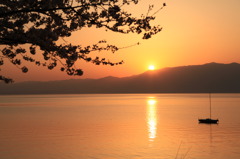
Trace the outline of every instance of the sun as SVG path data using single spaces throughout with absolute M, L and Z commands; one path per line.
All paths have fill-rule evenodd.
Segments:
M 153 65 L 149 65 L 148 68 L 150 70 L 155 70 L 155 66 Z

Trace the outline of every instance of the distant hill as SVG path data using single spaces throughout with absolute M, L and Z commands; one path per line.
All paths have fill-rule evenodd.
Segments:
M 84 79 L 42 82 L 23 82 L 19 83 L 9 84 L 0 83 L 0 94 L 66 94 L 89 93 L 206 93 L 210 92 L 215 93 L 240 93 L 240 64 L 236 63 L 227 64 L 209 63 L 210 64 L 198 65 L 186 66 L 167 68 L 162 69 L 153 71 L 148 71 L 138 75 L 127 77 L 122 78 L 112 77 L 107 77 L 99 79 Z

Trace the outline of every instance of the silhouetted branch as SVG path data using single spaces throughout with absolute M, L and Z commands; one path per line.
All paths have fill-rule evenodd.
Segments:
M 28 72 L 28 68 L 23 64 L 27 62 L 33 63 L 37 66 L 41 66 L 46 67 L 51 70 L 57 67 L 60 62 L 60 70 L 65 72 L 69 75 L 80 76 L 84 73 L 80 68 L 76 68 L 75 63 L 80 60 L 98 65 L 108 65 L 113 66 L 124 63 L 122 62 L 124 61 L 114 62 L 105 58 L 96 57 L 92 58 L 89 54 L 96 51 L 109 51 L 113 53 L 121 49 L 129 47 L 129 46 L 120 48 L 114 45 L 110 45 L 105 41 L 100 41 L 99 43 L 83 47 L 82 45 L 74 45 L 66 42 L 62 44 L 59 43 L 59 38 L 69 37 L 75 31 L 88 27 L 105 28 L 108 30 L 124 34 L 130 33 L 141 34 L 143 39 L 148 39 L 162 30 L 161 26 L 153 26 L 149 23 L 155 19 L 154 15 L 162 9 L 165 5 L 165 4 L 151 16 L 148 16 L 153 8 L 149 8 L 147 15 L 139 18 L 133 17 L 130 13 L 123 11 L 121 7 L 124 5 L 137 4 L 139 0 L 93 0 L 89 1 L 81 0 L 82 1 L 64 0 L 53 1 L 45 0 L 33 0 L 29 1 L 21 0 L 11 0 L 7 1 L 0 1 L 0 47 L 0 66 L 3 66 L 5 59 L 8 59 L 11 63 L 19 68 L 24 73 Z M 13 81 L 1 75 L 0 79 L 8 83 Z M 40 61 L 36 59 L 36 54 L 40 55 L 44 59 Z

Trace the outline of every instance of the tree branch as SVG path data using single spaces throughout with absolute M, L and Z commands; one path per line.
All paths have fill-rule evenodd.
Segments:
M 24 13 L 35 12 L 39 12 L 41 13 L 49 11 L 65 10 L 78 8 L 91 6 L 106 5 L 108 4 L 99 3 L 95 3 L 97 4 L 87 4 L 79 6 L 75 6 L 73 7 L 71 6 L 67 7 L 53 8 L 37 9 L 25 9 L 12 11 L 4 13 L 2 13 L 1 12 L 0 17 L 4 17 L 12 15 L 19 13 Z

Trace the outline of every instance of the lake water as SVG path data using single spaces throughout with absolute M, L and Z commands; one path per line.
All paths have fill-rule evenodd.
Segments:
M 205 118 L 209 116 L 209 103 L 208 94 L 101 94 L 96 94 L 92 95 L 22 95 L 0 96 L 0 158 L 3 159 L 177 159 L 227 159 L 240 159 L 240 94 L 212 94 L 212 118 L 219 118 L 219 124 L 198 124 L 198 118 Z

